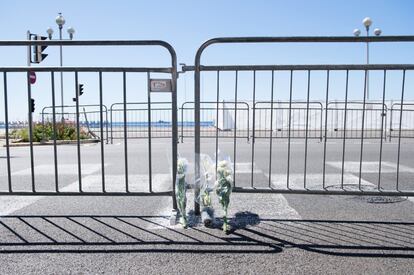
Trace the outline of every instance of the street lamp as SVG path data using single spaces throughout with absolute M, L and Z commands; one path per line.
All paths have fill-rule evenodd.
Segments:
M 62 32 L 63 26 L 66 22 L 64 17 L 63 17 L 62 13 L 58 13 L 58 15 L 55 19 L 56 24 L 58 25 L 59 31 L 59 40 L 64 40 L 63 37 Z M 61 96 L 62 116 L 62 121 L 64 121 L 64 103 L 63 82 L 63 73 L 61 70 L 60 74 L 61 82 Z M 68 27 L 67 31 L 69 35 L 69 39 L 72 40 L 75 32 L 75 29 L 72 27 Z M 63 65 L 63 48 L 61 44 L 60 46 L 60 67 L 64 66 Z M 52 40 L 52 36 L 54 32 L 52 28 L 50 26 L 46 31 L 50 40 Z
M 365 26 L 366 32 L 367 37 L 369 37 L 369 30 L 373 22 L 371 18 L 369 17 L 367 17 L 363 19 L 362 24 Z M 367 40 L 366 45 L 366 64 L 369 65 L 369 43 Z M 367 80 L 366 84 L 367 94 L 367 100 L 369 100 L 369 71 L 367 71 Z M 361 33 L 362 32 L 358 29 L 354 29 L 353 34 L 355 35 L 353 36 L 359 37 Z M 378 28 L 377 27 L 374 31 L 374 34 L 377 36 L 381 35 L 382 31 Z

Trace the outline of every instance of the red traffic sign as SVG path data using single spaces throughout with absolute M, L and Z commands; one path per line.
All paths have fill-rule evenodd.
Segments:
M 36 80 L 36 76 L 35 72 L 31 71 L 29 73 L 29 78 L 30 84 L 35 84 Z

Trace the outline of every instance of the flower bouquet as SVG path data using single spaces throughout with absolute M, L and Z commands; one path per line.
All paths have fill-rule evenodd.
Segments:
M 175 189 L 178 209 L 180 213 L 181 217 L 180 218 L 180 222 L 185 229 L 188 225 L 188 220 L 186 214 L 186 194 L 187 186 L 185 177 L 186 175 L 188 163 L 186 159 L 182 158 L 179 158 L 177 164 L 177 174 L 176 187 Z
M 202 155 L 201 157 L 204 176 L 201 181 L 200 192 L 200 202 L 202 207 L 201 218 L 203 223 L 206 227 L 210 227 L 213 223 L 212 212 L 211 206 L 212 207 L 211 195 L 210 194 L 213 189 L 214 185 L 213 174 L 214 176 L 214 165 L 212 159 L 207 155 Z
M 230 196 L 232 189 L 232 185 L 233 181 L 231 165 L 229 161 L 223 160 L 218 163 L 217 170 L 216 193 L 218 197 L 220 205 L 222 206 L 224 211 L 223 222 L 223 226 L 222 228 L 225 233 L 229 232 L 231 228 L 228 222 L 227 216 L 228 212 L 228 208 L 230 201 Z

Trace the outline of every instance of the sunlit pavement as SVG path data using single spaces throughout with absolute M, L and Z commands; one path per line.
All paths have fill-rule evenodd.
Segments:
M 413 268 L 414 246 L 414 201 L 405 197 L 389 198 L 383 201 L 367 197 L 264 194 L 232 194 L 230 208 L 232 231 L 228 236 L 221 231 L 221 210 L 214 195 L 213 199 L 216 219 L 214 228 L 204 228 L 192 212 L 194 199 L 190 189 L 187 207 L 192 225 L 186 229 L 169 223 L 172 205 L 171 197 L 13 197 L 1 196 L 0 201 L 1 222 L 0 227 L 1 273 L 34 272 L 63 273 L 67 270 L 76 273 L 118 273 L 125 269 L 132 273 L 191 273 L 197 268 L 199 274 L 215 273 L 244 272 L 271 274 L 278 271 L 288 273 L 318 273 L 328 269 L 340 273 L 403 273 Z M 147 144 L 145 140 L 128 142 L 129 182 L 137 190 L 148 190 L 148 157 Z M 121 192 L 125 186 L 123 142 L 105 145 L 105 172 L 107 188 Z M 101 178 L 100 145 L 82 145 L 82 185 L 85 191 L 101 191 Z M 170 190 L 171 151 L 167 140 L 153 143 L 153 185 L 156 190 Z M 64 191 L 78 190 L 76 146 L 58 146 L 59 190 Z M 37 190 L 53 190 L 55 183 L 52 147 L 35 147 L 35 179 Z M 11 148 L 12 182 L 15 189 L 30 190 L 31 173 L 28 148 Z M 308 149 L 307 182 L 309 188 L 321 188 L 324 143 L 310 142 Z M 363 186 L 378 186 L 379 142 L 371 141 L 364 146 Z M 269 181 L 269 142 L 256 142 L 253 170 L 254 186 L 267 186 Z M 251 143 L 238 140 L 237 149 L 236 186 L 251 186 Z M 326 186 L 334 186 L 340 183 L 342 148 L 342 142 L 328 142 L 327 147 Z M 286 185 L 286 140 L 274 140 L 271 183 L 275 187 Z M 360 143 L 347 142 L 344 177 L 344 185 L 358 184 Z M 300 188 L 303 184 L 304 158 L 304 143 L 296 140 L 292 144 L 290 179 L 291 187 Z M 384 143 L 382 186 L 392 189 L 396 173 L 396 143 Z M 414 170 L 411 157 L 414 146 L 404 141 L 401 152 L 400 185 L 404 190 L 411 187 Z M 7 187 L 5 148 L 0 148 L 1 190 Z M 179 145 L 180 156 L 189 158 L 191 170 L 193 144 L 189 141 Z M 215 144 L 212 140 L 203 140 L 202 152 L 214 157 Z M 219 149 L 233 159 L 233 143 L 220 140 Z

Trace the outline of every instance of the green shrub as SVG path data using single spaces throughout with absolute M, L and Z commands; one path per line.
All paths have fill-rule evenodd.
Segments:
M 33 141 L 36 142 L 54 140 L 53 125 L 50 121 L 43 124 L 39 123 L 35 123 L 33 126 Z M 67 122 L 63 123 L 58 121 L 56 124 L 56 140 L 77 140 L 77 131 L 76 124 L 72 122 Z M 19 130 L 15 130 L 11 133 L 14 138 L 21 139 L 22 142 L 29 142 L 29 128 L 24 128 Z M 91 137 L 87 130 L 82 127 L 80 129 L 80 139 L 87 139 Z

